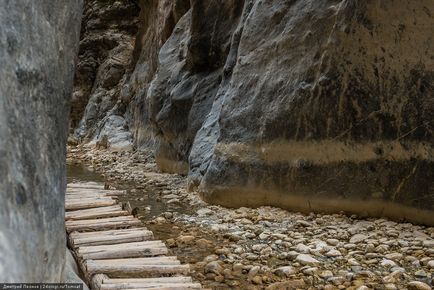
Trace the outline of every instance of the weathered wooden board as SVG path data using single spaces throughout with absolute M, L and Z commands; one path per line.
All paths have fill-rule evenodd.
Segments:
M 67 200 L 65 203 L 65 210 L 75 210 L 92 208 L 108 206 L 116 204 L 117 202 L 116 200 L 109 198 L 111 199 L 94 199 L 74 200 Z
M 168 250 L 164 243 L 160 241 L 145 241 L 141 242 L 126 243 L 113 245 L 89 246 L 78 247 L 77 253 L 81 258 L 86 260 L 91 259 L 97 260 L 98 259 L 126 258 L 144 257 L 164 255 L 168 254 Z
M 87 246 L 106 245 L 124 243 L 134 242 L 145 241 L 153 239 L 153 233 L 149 231 L 144 228 L 134 228 L 130 229 L 112 230 L 107 231 L 89 232 L 81 233 L 75 232 L 71 233 L 70 237 L 71 243 L 74 247 L 81 246 Z
M 77 220 L 90 219 L 101 218 L 121 216 L 125 216 L 129 215 L 129 211 L 123 210 L 121 206 L 117 204 L 114 204 L 116 205 L 111 206 L 80 210 L 73 211 L 69 211 L 65 213 L 65 220 Z
M 103 290 L 126 289 L 193 289 L 201 289 L 201 285 L 198 283 L 193 283 L 191 277 L 181 276 L 166 277 L 152 278 L 124 278 L 122 279 L 110 278 L 106 275 L 100 274 L 94 275 L 94 280 L 98 280 L 98 289 Z
M 152 276 L 165 274 L 184 274 L 189 272 L 189 265 L 181 265 L 179 261 L 174 257 L 159 256 L 161 257 L 143 258 L 119 259 L 95 260 L 86 260 L 86 268 L 89 274 L 106 274 L 113 275 L 120 274 L 118 275 L 139 274 L 148 275 Z
M 128 227 L 137 226 L 141 224 L 140 220 L 131 216 L 121 216 L 119 217 L 113 217 L 97 219 L 83 220 L 70 220 L 65 222 L 67 232 L 78 231 L 91 231 L 106 230 L 120 228 L 124 228 Z
M 152 232 L 141 226 L 141 221 L 130 214 L 131 209 L 121 206 L 116 199 L 117 195 L 125 194 L 125 191 L 104 190 L 102 184 L 92 183 L 81 183 L 68 186 L 65 205 L 65 224 L 68 235 L 69 246 L 73 248 L 75 256 L 86 279 L 90 284 L 92 289 L 102 290 L 129 289 L 133 290 L 150 289 L 168 290 L 175 289 L 201 289 L 201 284 L 193 282 L 190 277 L 180 276 L 188 274 L 190 270 L 189 265 L 182 265 L 175 256 L 167 256 L 168 250 L 163 241 L 153 240 Z M 136 278 L 122 278 L 124 277 L 138 277 Z
M 104 185 L 100 183 L 94 182 L 79 182 L 75 183 L 69 183 L 67 186 L 67 188 L 71 188 L 96 189 L 104 189 Z

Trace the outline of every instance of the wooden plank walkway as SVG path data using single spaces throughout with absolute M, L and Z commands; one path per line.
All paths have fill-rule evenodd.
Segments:
M 200 284 L 193 282 L 191 277 L 187 276 L 189 272 L 189 265 L 182 265 L 176 256 L 167 256 L 169 252 L 166 246 L 162 241 L 154 240 L 152 232 L 143 227 L 141 222 L 119 204 L 117 197 L 126 192 L 117 190 L 105 190 L 103 185 L 90 182 L 88 183 L 74 183 L 68 184 L 65 201 L 65 223 L 69 246 L 73 251 L 75 257 L 85 278 L 92 289 L 99 290 L 134 289 L 158 289 L 162 290 L 183 289 L 202 289 Z

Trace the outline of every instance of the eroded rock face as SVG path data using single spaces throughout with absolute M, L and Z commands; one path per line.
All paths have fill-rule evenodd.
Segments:
M 434 186 L 433 143 L 434 92 L 432 86 L 434 75 L 433 34 L 434 20 L 430 0 L 385 2 L 381 1 L 266 1 L 256 0 L 234 1 L 207 0 L 195 1 L 141 1 L 141 17 L 129 71 L 124 78 L 119 98 L 127 105 L 123 117 L 137 147 L 146 146 L 153 148 L 160 170 L 189 175 L 190 189 L 198 189 L 206 201 L 232 206 L 275 205 L 295 210 L 344 211 L 375 215 L 384 215 L 428 223 L 433 222 L 433 190 Z
M 65 170 L 65 149 L 69 106 L 74 70 L 74 63 L 79 36 L 82 2 L 68 0 L 50 1 L 2 1 L 0 7 L 0 201 L 0 282 L 62 282 L 65 259 L 64 208 L 64 194 L 66 185 Z
M 132 139 L 128 124 L 124 117 L 128 104 L 120 96 L 120 91 L 126 80 L 126 76 L 133 52 L 135 36 L 138 30 L 137 24 L 140 7 L 134 1 L 113 1 L 87 0 L 85 1 L 78 62 L 74 83 L 74 91 L 72 101 L 70 126 L 74 133 L 75 137 L 90 142 L 95 143 L 106 136 L 113 147 L 127 147 L 131 145 Z
M 295 210 L 344 211 L 405 218 L 432 223 L 434 198 L 433 134 L 434 94 L 432 86 L 434 80 L 433 29 L 434 20 L 428 1 L 389 3 L 378 1 L 363 2 L 353 1 L 294 1 L 290 2 L 256 1 L 243 25 L 243 30 L 238 48 L 237 62 L 223 96 L 224 100 L 218 120 L 219 134 L 211 161 L 199 186 L 206 200 L 232 206 L 244 205 L 255 206 L 264 204 L 280 206 Z

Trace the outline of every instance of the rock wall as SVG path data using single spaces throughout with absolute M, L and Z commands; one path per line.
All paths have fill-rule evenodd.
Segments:
M 132 142 L 132 136 L 128 129 L 128 125 L 124 117 L 128 105 L 120 96 L 120 91 L 126 79 L 127 72 L 133 53 L 135 36 L 138 30 L 137 24 L 140 8 L 134 1 L 115 1 L 85 0 L 77 68 L 75 75 L 71 111 L 70 127 L 77 139 L 94 144 L 105 136 L 113 146 L 122 147 L 129 147 Z
M 65 148 L 69 106 L 74 70 L 74 62 L 79 35 L 82 3 L 78 0 L 41 1 L 1 1 L 0 7 L 0 201 L 0 282 L 60 282 L 64 280 L 63 273 L 66 243 L 64 227 L 64 194 L 66 185 L 65 170 Z
M 231 206 L 275 205 L 293 210 L 308 211 L 344 211 L 370 215 L 380 215 L 432 224 L 434 219 L 434 168 L 433 164 L 434 68 L 434 18 L 430 0 L 414 1 L 379 1 L 334 0 L 322 1 L 225 0 L 159 1 L 142 1 L 135 47 L 118 96 L 128 105 L 122 117 L 133 137 L 135 146 L 148 146 L 154 150 L 157 163 L 162 171 L 188 174 L 190 189 L 197 189 L 206 201 Z

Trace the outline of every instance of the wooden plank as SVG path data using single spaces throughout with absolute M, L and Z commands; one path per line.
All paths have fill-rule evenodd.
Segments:
M 123 210 L 121 206 L 118 204 L 117 204 L 109 206 L 96 208 L 86 209 L 79 210 L 73 211 L 69 211 L 65 213 L 68 215 L 77 215 L 90 213 L 99 212 L 108 212 L 118 210 Z
M 89 194 L 113 196 L 114 195 L 125 195 L 127 191 L 125 190 L 113 190 L 93 189 L 78 189 L 74 188 L 74 189 L 67 188 L 66 193 L 66 194 L 71 195 Z
M 103 196 L 91 197 L 81 196 L 77 196 L 72 198 L 66 198 L 65 196 L 65 201 L 66 203 L 83 202 L 90 202 L 107 200 L 109 201 L 116 200 L 111 197 Z
M 108 275 L 134 275 L 153 276 L 158 275 L 181 274 L 187 274 L 190 270 L 189 265 L 182 265 L 150 264 L 138 264 L 116 265 L 95 265 L 91 263 L 87 265 L 87 270 L 89 274 L 100 274 L 104 273 Z
M 193 281 L 191 277 L 187 276 L 171 276 L 173 277 L 169 277 L 147 278 L 110 278 L 108 277 L 103 280 L 103 284 L 130 283 L 142 284 L 151 283 L 188 283 Z
M 119 259 L 93 260 L 88 260 L 85 262 L 87 271 L 91 274 L 100 273 L 112 274 L 115 273 L 129 273 L 131 268 L 135 269 L 140 266 L 145 267 L 148 265 L 180 265 L 180 261 L 176 257 L 170 256 L 160 256 L 158 257 L 137 258 Z
M 78 231 L 104 230 L 137 226 L 141 224 L 140 220 L 131 216 L 122 216 L 120 217 L 116 217 L 96 219 L 84 220 L 70 220 L 65 222 L 67 232 Z
M 200 284 L 198 283 L 158 283 L 136 284 L 128 284 L 124 283 L 122 284 L 102 284 L 100 290 L 131 289 L 137 290 L 142 289 L 150 290 L 151 289 L 156 290 L 156 289 L 160 290 L 165 289 L 163 290 L 168 290 L 191 289 L 202 289 Z
M 103 259 L 126 258 L 130 258 L 145 257 L 163 255 L 167 254 L 168 250 L 164 244 L 160 241 L 142 241 L 144 242 L 127 243 L 112 245 L 88 246 L 78 247 L 77 253 L 81 258 L 86 259 L 91 259 L 96 260 Z
M 65 204 L 65 210 L 77 210 L 81 209 L 92 208 L 108 206 L 113 205 L 117 203 L 117 201 L 112 199 L 102 200 L 98 200 L 96 199 L 92 201 L 87 200 L 85 201 L 76 201 L 70 202 L 72 201 L 66 201 Z
M 109 259 L 101 260 L 87 260 L 87 264 L 91 264 L 94 266 L 106 266 L 104 265 L 113 266 L 119 265 L 138 264 L 145 264 L 143 265 L 149 264 L 151 265 L 156 264 L 179 265 L 180 263 L 176 256 L 158 256 L 156 257 L 134 258 Z
M 111 230 L 92 232 L 73 232 L 69 235 L 73 238 L 82 238 L 98 236 L 111 236 L 122 235 L 128 233 L 146 230 L 146 228 L 142 227 L 138 228 L 120 229 L 113 230 Z
M 106 194 L 107 193 L 90 193 L 82 192 L 79 192 L 75 193 L 67 193 L 65 194 L 65 198 L 70 199 L 83 197 L 87 198 L 98 197 L 107 197 L 111 196 Z
M 78 182 L 76 183 L 71 183 L 67 184 L 67 187 L 70 188 L 80 188 L 97 189 L 104 189 L 104 185 L 100 183 L 94 182 Z
M 65 220 L 78 220 L 87 219 L 102 218 L 107 217 L 124 216 L 129 215 L 129 211 L 122 210 L 121 206 L 120 206 L 116 204 L 116 205 L 106 207 L 102 207 L 90 209 L 79 210 L 73 211 L 69 211 L 65 213 Z
M 81 237 L 72 238 L 72 243 L 75 247 L 80 246 L 89 246 L 104 245 L 125 243 L 151 240 L 153 237 L 153 232 L 146 230 L 139 230 L 135 229 L 135 231 L 121 234 L 109 235 L 102 234 L 100 235 L 96 235 L 85 237 Z

